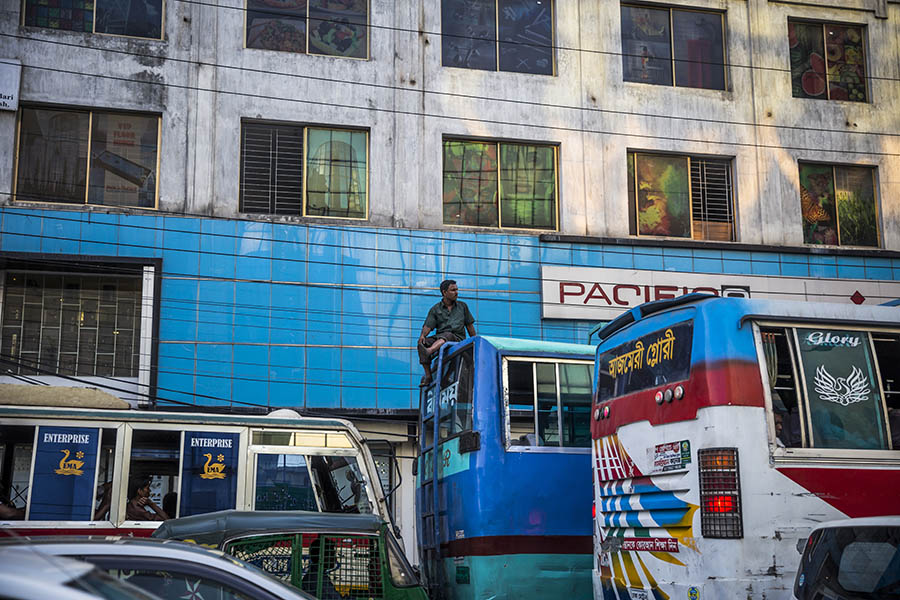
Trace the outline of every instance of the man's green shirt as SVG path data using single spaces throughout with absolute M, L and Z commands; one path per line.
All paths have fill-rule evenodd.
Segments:
M 474 323 L 475 320 L 465 302 L 457 300 L 453 306 L 448 310 L 441 301 L 431 307 L 426 317 L 424 325 L 436 335 L 448 331 L 453 333 L 461 340 L 465 339 L 466 335 L 466 326 Z

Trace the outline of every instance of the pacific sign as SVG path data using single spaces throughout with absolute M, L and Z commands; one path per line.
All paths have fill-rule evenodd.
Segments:
M 623 312 L 648 301 L 673 298 L 693 292 L 709 293 L 725 297 L 742 297 L 877 305 L 900 297 L 900 282 L 871 280 L 781 277 L 769 276 L 704 274 L 685 272 L 578 267 L 542 266 L 541 271 L 542 299 L 542 318 L 576 320 L 611 320 Z

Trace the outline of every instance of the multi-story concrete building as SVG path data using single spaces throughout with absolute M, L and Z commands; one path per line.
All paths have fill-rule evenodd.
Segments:
M 0 27 L 0 94 L 0 249 L 2 253 L 2 358 L 7 380 L 107 386 L 136 401 L 242 410 L 284 407 L 349 415 L 373 437 L 390 439 L 401 458 L 402 485 L 394 506 L 406 530 L 412 528 L 411 424 L 418 400 L 415 340 L 441 279 L 456 278 L 483 334 L 584 342 L 591 327 L 640 301 L 694 290 L 869 303 L 900 296 L 900 2 L 894 0 L 672 0 L 666 3 L 604 0 L 245 0 L 3 0 Z

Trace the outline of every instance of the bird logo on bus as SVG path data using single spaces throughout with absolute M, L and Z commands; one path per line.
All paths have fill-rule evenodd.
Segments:
M 224 479 L 226 475 L 224 471 L 225 466 L 224 461 L 224 455 L 220 453 L 217 457 L 218 463 L 212 463 L 212 453 L 206 453 L 202 456 L 205 456 L 207 460 L 203 467 L 203 473 L 199 476 L 204 479 Z
M 826 370 L 824 365 L 820 365 L 816 370 L 815 381 L 815 390 L 822 400 L 836 403 L 845 406 L 867 400 L 869 396 L 869 384 L 868 379 L 858 367 L 853 366 L 850 375 L 846 377 L 834 377 Z
M 84 452 L 80 451 L 76 452 L 75 457 L 77 458 L 69 460 L 70 450 L 66 449 L 61 450 L 63 456 L 59 462 L 59 468 L 55 470 L 55 473 L 62 475 L 69 475 L 80 476 L 84 474 L 82 468 L 84 464 L 84 460 L 76 460 L 84 457 Z

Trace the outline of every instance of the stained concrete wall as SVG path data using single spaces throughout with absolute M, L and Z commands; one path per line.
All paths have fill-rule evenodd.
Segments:
M 619 2 L 556 1 L 556 77 L 441 67 L 440 2 L 371 0 L 369 61 L 245 49 L 243 0 L 224 0 L 217 5 L 167 0 L 164 42 L 21 27 L 18 0 L 2 0 L 0 56 L 23 60 L 21 102 L 144 111 L 162 115 L 159 204 L 161 210 L 203 215 L 238 216 L 240 120 L 253 119 L 367 128 L 370 133 L 369 177 L 370 225 L 443 229 L 441 198 L 441 139 L 446 136 L 473 136 L 559 144 L 560 231 L 569 234 L 616 237 L 628 236 L 625 154 L 629 149 L 683 152 L 734 157 L 738 241 L 776 246 L 802 245 L 797 160 L 812 160 L 877 166 L 884 248 L 900 249 L 900 52 L 900 4 L 894 0 L 815 1 L 731 0 L 673 1 L 670 5 L 725 11 L 729 90 L 717 91 L 627 83 L 622 80 Z M 788 17 L 860 24 L 867 27 L 871 103 L 858 103 L 791 98 L 787 32 Z M 14 183 L 15 113 L 0 113 L 0 191 L 5 200 Z

